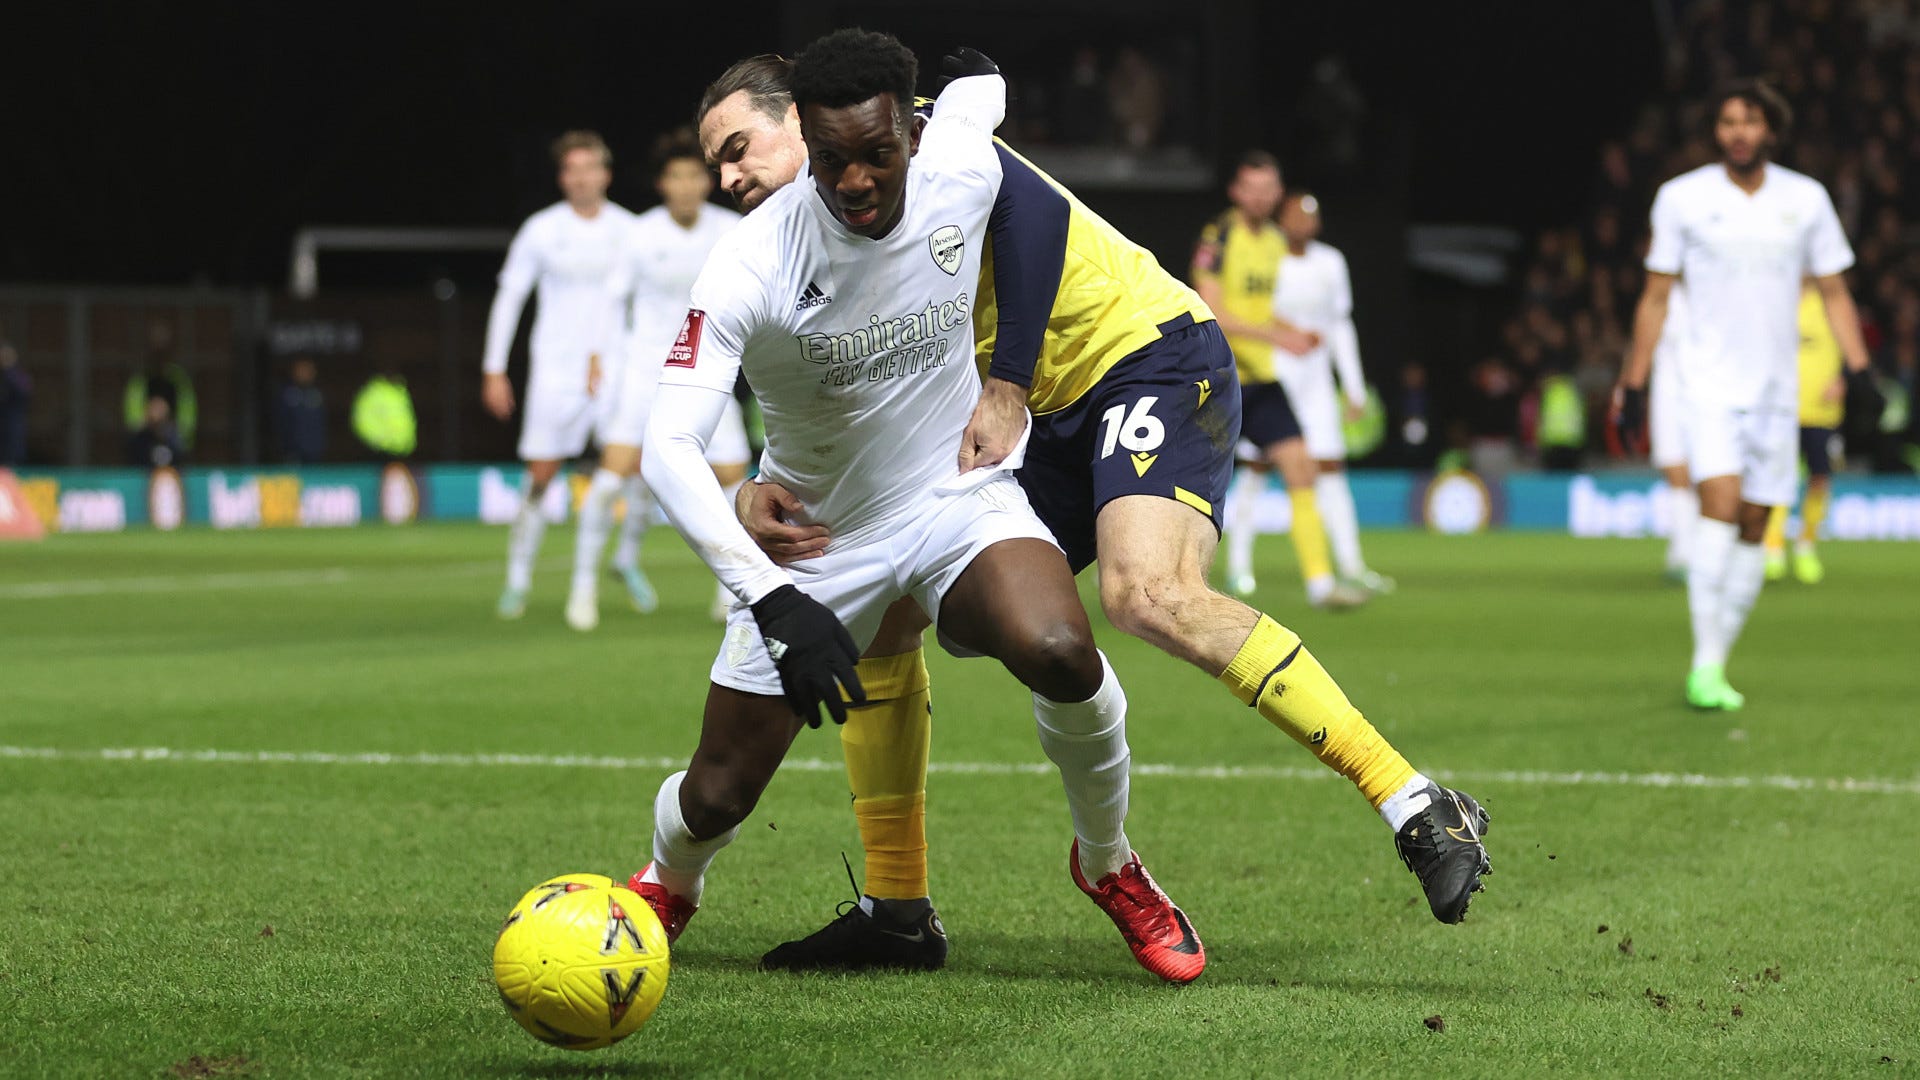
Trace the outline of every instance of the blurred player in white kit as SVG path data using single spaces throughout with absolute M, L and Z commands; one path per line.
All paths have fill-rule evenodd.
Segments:
M 1310 191 L 1294 187 L 1282 203 L 1278 219 L 1288 247 L 1274 293 L 1273 314 L 1297 328 L 1317 336 L 1320 342 L 1303 355 L 1276 349 L 1274 371 L 1297 415 L 1308 452 L 1317 464 L 1315 495 L 1340 579 L 1377 594 L 1392 591 L 1393 581 L 1369 569 L 1362 555 L 1355 503 L 1343 467 L 1346 451 L 1342 420 L 1362 414 L 1368 400 L 1352 313 L 1352 290 L 1347 260 L 1339 250 L 1318 240 L 1322 225 L 1319 201 Z
M 664 203 L 635 217 L 606 288 L 625 304 L 624 337 L 615 351 L 621 358 L 602 394 L 613 394 L 612 421 L 604 432 L 602 456 L 582 505 L 573 581 L 565 613 L 569 626 L 587 631 L 598 625 L 597 574 L 599 555 L 610 531 L 615 500 L 624 492 L 627 510 L 612 566 L 625 583 L 632 605 L 644 614 L 658 606 L 655 591 L 638 564 L 652 503 L 639 476 L 640 450 L 664 362 L 689 307 L 692 287 L 710 251 L 741 219 L 735 211 L 707 203 L 714 181 L 692 132 L 674 132 L 662 138 L 651 160 L 654 186 Z M 705 455 L 730 497 L 746 477 L 751 453 L 738 400 L 730 398 Z M 732 594 L 718 585 L 714 615 L 723 620 Z M 620 337 L 618 325 L 605 338 Z
M 517 405 L 506 371 L 509 351 L 526 299 L 538 287 L 539 305 L 531 335 L 526 399 L 518 454 L 528 467 L 520 504 L 510 529 L 506 584 L 496 608 L 500 618 L 515 619 L 524 614 L 532 569 L 547 524 L 538 506 L 563 461 L 581 454 L 595 431 L 604 439 L 612 419 L 613 394 L 601 393 L 611 361 L 602 338 L 618 322 L 617 302 L 607 288 L 635 216 L 607 199 L 612 159 L 605 141 L 594 131 L 567 131 L 552 147 L 564 200 L 531 215 L 512 240 L 490 313 L 484 352 L 483 400 L 490 413 L 505 422 Z
M 1771 507 L 1790 504 L 1797 486 L 1800 298 L 1803 277 L 1813 277 L 1852 380 L 1870 395 L 1869 360 L 1855 307 L 1842 276 L 1855 261 L 1829 194 L 1818 181 L 1769 161 L 1792 119 L 1784 98 L 1762 82 L 1743 82 L 1721 91 L 1709 114 L 1722 160 L 1683 174 L 1660 186 L 1651 210 L 1652 238 L 1646 259 L 1647 283 L 1636 313 L 1632 351 L 1615 393 L 1613 421 L 1629 432 L 1638 426 L 1655 349 L 1661 341 L 1675 282 L 1685 282 L 1689 316 L 1672 349 L 1686 421 L 1681 427 L 1688 471 L 1698 490 L 1700 515 L 1691 538 L 1687 585 L 1694 646 L 1685 699 L 1697 709 L 1737 710 L 1746 700 L 1725 678 L 1724 667 L 1762 588 L 1765 558 L 1762 542 Z

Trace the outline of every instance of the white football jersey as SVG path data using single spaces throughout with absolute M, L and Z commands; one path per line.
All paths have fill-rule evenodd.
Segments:
M 1293 400 L 1306 394 L 1332 393 L 1334 362 L 1340 362 L 1340 379 L 1350 398 L 1364 399 L 1356 349 L 1350 349 L 1341 333 L 1351 322 L 1353 303 L 1348 264 L 1343 254 L 1332 246 L 1311 240 L 1300 255 L 1289 253 L 1281 262 L 1272 307 L 1274 314 L 1298 328 L 1318 334 L 1323 339 L 1317 348 L 1299 357 L 1276 348 L 1274 372 Z
M 1673 349 L 1684 395 L 1693 400 L 1732 407 L 1796 410 L 1798 397 L 1798 310 L 1802 277 L 1836 275 L 1852 266 L 1854 258 L 1827 192 L 1817 180 L 1775 164 L 1766 165 L 1762 186 L 1750 196 L 1734 184 L 1723 165 L 1714 163 L 1688 172 L 1660 186 L 1652 207 L 1652 241 L 1645 265 L 1651 271 L 1681 276 L 1687 290 L 1687 318 Z
M 767 200 L 717 246 L 693 289 L 692 304 L 662 371 L 661 385 L 693 385 L 729 393 L 742 369 L 761 404 L 768 436 L 761 474 L 793 491 L 813 521 L 831 526 L 837 544 L 859 544 L 884 536 L 890 521 L 956 473 L 960 438 L 978 397 L 972 319 L 987 219 L 1002 179 L 991 135 L 1004 112 L 1004 81 L 984 76 L 951 83 L 936 106 L 909 169 L 903 218 L 886 237 L 874 241 L 849 232 L 824 204 L 809 169 Z
M 610 285 L 616 295 L 627 299 L 626 339 L 623 351 L 628 362 L 660 367 L 689 307 L 692 288 L 713 247 L 742 220 L 736 211 L 710 204 L 702 206 L 691 228 L 678 225 L 663 205 L 638 214 L 628 232 L 625 249 Z
M 619 303 L 608 287 L 635 216 L 610 201 L 591 219 L 583 218 L 563 201 L 533 214 L 515 235 L 499 277 L 499 286 L 489 316 L 483 366 L 488 373 L 503 373 L 522 308 L 533 288 L 539 289 L 538 308 L 530 339 L 532 366 L 528 379 L 585 393 L 590 356 L 606 351 L 606 343 L 598 339 L 607 327 L 619 325 Z

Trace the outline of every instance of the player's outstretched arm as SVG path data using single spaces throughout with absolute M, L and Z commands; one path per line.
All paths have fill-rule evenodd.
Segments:
M 671 522 L 725 586 L 749 606 L 777 669 L 788 704 L 812 726 L 819 727 L 821 706 L 839 723 L 846 721 L 842 692 L 857 705 L 867 700 L 855 671 L 859 650 L 834 612 L 797 589 L 788 576 L 763 553 L 732 513 L 720 484 L 705 461 L 705 446 L 725 407 L 725 392 L 696 385 L 662 383 L 644 440 L 642 466 L 645 481 Z
M 511 385 L 506 375 L 508 355 L 523 308 L 534 287 L 539 271 L 539 259 L 527 227 L 523 226 L 514 238 L 499 276 L 497 291 L 490 308 L 483 354 L 482 401 L 489 412 L 502 421 L 509 419 L 515 406 Z
M 704 458 L 706 445 L 724 410 L 727 394 L 707 387 L 665 382 L 659 388 L 643 442 L 642 469 L 646 483 L 670 521 L 723 584 L 744 602 L 751 605 L 792 580 L 760 550 L 735 518 L 722 487 Z

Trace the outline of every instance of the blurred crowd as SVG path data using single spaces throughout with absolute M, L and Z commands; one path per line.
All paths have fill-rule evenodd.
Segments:
M 1165 42 L 1156 51 L 1129 43 L 1107 48 L 1085 43 L 1042 51 L 1034 61 L 1011 65 L 1008 70 L 1047 73 L 1039 77 L 1017 78 L 1011 83 L 1008 128 L 1021 144 L 1113 148 L 1129 152 L 1143 152 L 1157 147 L 1182 144 L 1202 130 L 1194 88 L 1199 67 L 1190 42 Z
M 1577 467 L 1583 454 L 1598 453 L 1606 399 L 1628 347 L 1634 310 L 1642 285 L 1648 209 L 1661 182 L 1716 158 L 1705 103 L 1717 85 L 1757 73 L 1783 92 L 1794 107 L 1794 125 L 1776 159 L 1827 184 L 1858 261 L 1849 278 L 1877 369 L 1912 396 L 1920 370 L 1920 247 L 1912 242 L 1920 219 L 1920 5 L 1906 0 L 1707 0 L 1681 9 L 1662 91 L 1646 103 L 1625 135 L 1602 143 L 1584 219 L 1544 231 L 1534 239 L 1520 279 L 1519 304 L 1488 353 L 1470 368 L 1467 404 L 1455 442 L 1469 445 L 1476 464 L 1496 469 L 1506 462 L 1532 457 L 1549 467 Z M 1585 421 L 1575 446 L 1542 427 L 1556 390 L 1578 391 Z M 1899 464 L 1904 440 L 1889 439 L 1860 453 L 1886 468 Z

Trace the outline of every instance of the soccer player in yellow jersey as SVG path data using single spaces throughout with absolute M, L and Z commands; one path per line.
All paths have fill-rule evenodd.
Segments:
M 1801 530 L 1793 546 L 1791 566 L 1797 581 L 1814 585 L 1824 578 L 1824 569 L 1814 544 L 1830 502 L 1834 459 L 1838 450 L 1846 393 L 1842 351 L 1832 329 L 1816 285 L 1808 281 L 1801 294 L 1798 315 L 1800 342 L 1798 352 L 1799 380 L 1799 444 L 1807 475 L 1805 494 L 1801 502 Z M 1787 506 L 1773 507 L 1765 536 L 1767 581 L 1784 579 L 1789 565 L 1786 531 Z
M 1038 168 L 1001 143 L 1002 187 L 992 215 L 974 310 L 979 347 L 988 363 L 980 402 L 957 450 L 962 468 L 999 464 L 1027 438 L 1022 484 L 1077 572 L 1099 557 L 1101 605 L 1114 625 L 1194 665 L 1354 784 L 1394 832 L 1398 852 L 1421 883 L 1437 920 L 1458 923 L 1489 864 L 1481 838 L 1488 816 L 1471 796 L 1439 786 L 1417 771 L 1368 723 L 1292 630 L 1206 585 L 1241 418 L 1234 359 L 1212 312 L 1200 298 Z M 927 616 L 911 605 L 893 610 L 858 668 L 870 705 L 851 710 L 842 737 L 867 866 L 866 896 L 825 929 L 769 952 L 762 963 L 779 968 L 939 967 L 946 958 L 946 941 L 932 941 L 924 823 L 930 684 L 920 649 Z M 748 211 L 797 176 L 807 158 L 781 57 L 763 56 L 739 62 L 709 87 L 696 118 L 701 141 L 726 190 Z M 779 563 L 818 557 L 831 541 L 830 525 L 789 521 L 800 504 L 776 484 L 749 483 L 737 507 L 751 535 Z M 1136 927 L 1152 937 L 1177 935 L 1179 927 Z
M 1280 168 L 1271 154 L 1256 150 L 1243 157 L 1227 190 L 1232 207 L 1202 229 L 1190 272 L 1197 292 L 1216 316 L 1231 348 L 1241 386 L 1242 434 L 1258 451 L 1260 469 L 1278 469 L 1286 483 L 1293 512 L 1290 531 L 1310 604 L 1331 609 L 1347 609 L 1365 602 L 1368 594 L 1337 581 L 1315 494 L 1318 469 L 1306 445 L 1293 407 L 1275 372 L 1276 349 L 1303 356 L 1322 344 L 1318 336 L 1301 330 L 1275 315 L 1273 301 L 1288 243 L 1276 220 L 1284 189 Z M 1249 468 L 1235 486 L 1234 501 L 1243 505 L 1255 496 L 1265 477 Z M 1246 598 L 1255 586 L 1249 567 L 1230 567 L 1230 589 Z M 1243 513 L 1227 524 L 1230 532 L 1251 528 Z

